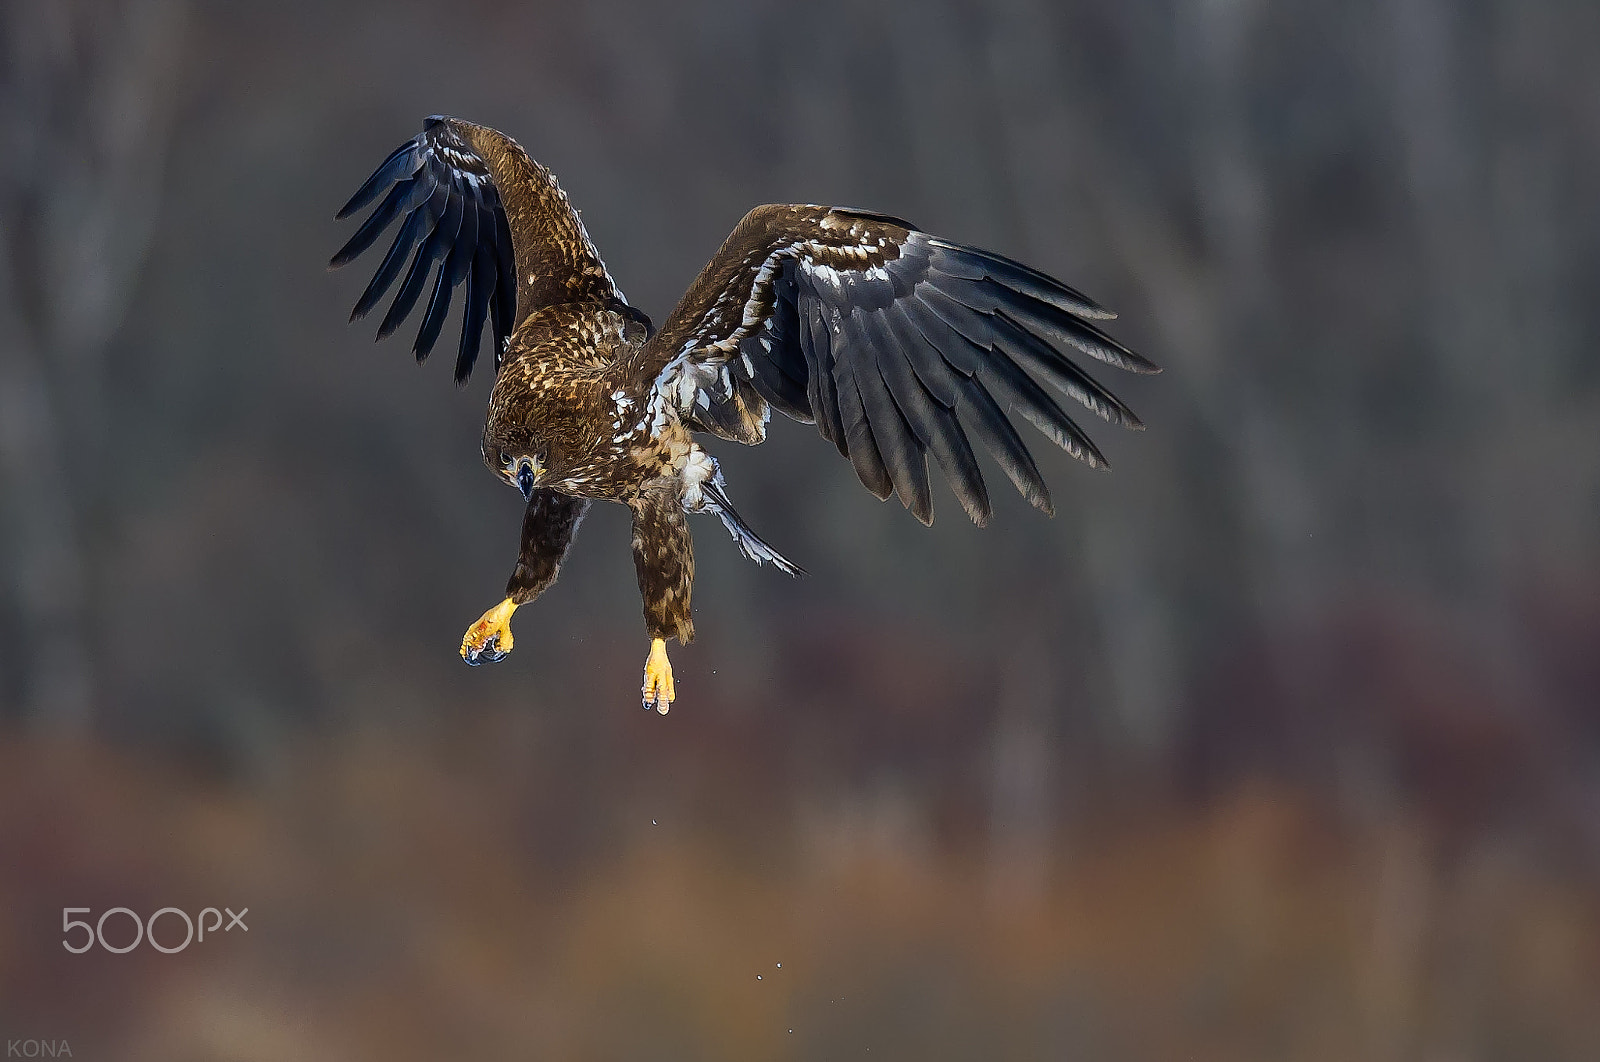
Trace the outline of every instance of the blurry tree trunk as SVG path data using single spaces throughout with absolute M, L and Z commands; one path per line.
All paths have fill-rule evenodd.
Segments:
M 984 69 L 1008 192 L 1000 202 L 1013 208 L 1006 227 L 1019 235 L 1022 258 L 1036 264 L 1067 258 L 1060 275 L 1077 275 L 1087 270 L 1079 261 L 1091 219 L 1105 212 L 1106 189 L 1117 188 L 1122 178 L 1107 162 L 1101 133 L 1087 120 L 1052 31 L 1052 5 L 1045 0 L 1005 0 L 991 8 L 991 34 Z M 1060 516 L 1082 525 L 1087 562 L 1080 566 L 1086 594 L 1097 615 L 1110 714 L 1130 750 L 1143 759 L 1158 758 L 1168 752 L 1173 735 L 1177 650 L 1173 636 L 1172 602 L 1152 576 L 1160 553 L 1144 522 L 1130 518 L 1125 507 L 1111 504 L 1067 507 Z
M 1363 984 L 1363 1007 L 1372 1060 L 1415 1058 L 1419 1046 L 1415 1016 L 1423 1002 L 1419 997 L 1427 981 L 1426 959 L 1434 914 L 1435 868 L 1425 832 L 1404 818 L 1378 827 L 1380 864 L 1376 868 L 1370 941 L 1364 960 L 1368 973 Z
M 1548 209 L 1538 183 L 1531 189 L 1516 185 L 1537 155 L 1504 142 L 1481 109 L 1462 105 L 1471 98 L 1466 72 L 1480 69 L 1475 40 L 1499 38 L 1502 24 L 1474 25 L 1471 14 L 1441 0 L 1392 0 L 1394 115 L 1427 283 L 1422 292 L 1429 357 L 1438 379 L 1440 432 L 1472 468 L 1493 469 L 1518 431 L 1544 421 L 1561 396 L 1548 385 L 1557 375 L 1559 340 L 1552 323 L 1559 315 L 1547 304 L 1531 314 L 1526 310 L 1548 297 L 1522 273 L 1537 274 L 1517 253 L 1518 231 L 1501 219 L 1539 222 Z M 1518 570 L 1517 545 L 1523 534 L 1505 514 L 1522 512 L 1520 491 L 1489 473 L 1465 478 L 1451 504 L 1452 548 L 1433 560 L 1432 580 L 1462 607 L 1470 625 L 1467 632 L 1507 704 L 1541 695 L 1545 677 L 1527 662 L 1537 659 L 1537 648 L 1518 616 L 1512 579 Z
M 1188 0 L 1181 15 L 1196 84 L 1192 149 L 1195 194 L 1203 233 L 1217 282 L 1214 291 L 1221 305 L 1215 342 L 1217 351 L 1249 352 L 1265 361 L 1279 358 L 1270 240 L 1269 176 L 1257 158 L 1249 112 L 1251 84 L 1250 54 L 1261 12 L 1259 0 Z M 1256 559 L 1247 571 L 1261 615 L 1276 618 L 1303 615 L 1314 606 L 1314 566 L 1304 563 L 1303 548 L 1317 503 L 1281 402 L 1256 391 L 1261 374 L 1238 362 L 1213 393 L 1233 422 L 1245 531 L 1253 540 L 1251 553 Z
M 12 666 L 20 666 L 26 712 L 70 726 L 84 718 L 89 698 L 89 664 L 83 639 L 84 581 L 76 522 L 65 488 L 66 472 L 60 461 L 60 423 L 39 354 L 15 314 L 8 311 L 0 320 L 6 339 L 0 347 L 0 473 L 5 485 L 5 512 L 10 549 L 6 553 L 16 569 L 6 574 L 26 639 Z M 10 281 L 7 269 L 0 277 Z
M 105 354 L 143 263 L 159 205 L 159 189 L 172 113 L 181 22 L 180 0 L 10 0 L 0 11 L 0 264 L 0 473 L 3 478 L 3 513 L 12 569 L 4 579 L 23 637 L 11 664 L 20 672 L 23 714 L 40 726 L 73 728 L 88 722 L 93 701 L 96 530 L 108 499 L 103 486 L 116 463 L 109 449 Z
M 1047 897 L 1057 823 L 1056 762 L 1061 756 L 1055 728 L 1061 682 L 1046 641 L 1035 626 L 1033 636 L 1017 639 L 1002 675 L 991 765 L 990 832 L 987 873 L 988 898 L 997 910 L 1031 912 Z

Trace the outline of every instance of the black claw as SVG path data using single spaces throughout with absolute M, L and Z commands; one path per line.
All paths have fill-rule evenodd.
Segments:
M 485 663 L 493 663 L 502 660 L 509 654 L 498 650 L 498 634 L 490 637 L 481 648 L 469 649 L 462 657 L 469 666 L 478 666 Z

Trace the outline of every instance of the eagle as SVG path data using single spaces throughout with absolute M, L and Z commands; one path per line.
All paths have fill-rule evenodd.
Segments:
M 623 296 L 555 178 L 505 133 L 437 114 L 425 119 L 421 133 L 392 152 L 335 216 L 341 219 L 379 202 L 329 264 L 336 269 L 363 253 L 397 220 L 398 232 L 352 312 L 351 322 L 366 315 L 401 281 L 376 335 L 387 338 L 428 294 L 412 351 L 420 364 L 434 350 L 457 287 L 467 286 L 454 377 L 463 386 L 474 368 L 485 323 L 492 325 L 495 376 L 480 448 L 485 464 L 526 499 L 519 553 L 502 600 L 467 629 L 459 653 L 469 665 L 499 661 L 512 650 L 511 616 L 551 586 L 592 501 L 620 502 L 632 512 L 632 549 L 650 645 L 641 690 L 642 706 L 666 714 L 677 694 L 665 642 L 693 640 L 691 514 L 715 514 L 746 558 L 796 576 L 803 571 L 756 533 L 734 509 L 722 471 L 696 435 L 753 445 L 764 441 L 771 409 L 818 429 L 880 501 L 893 494 L 925 525 L 933 519 L 927 456 L 932 455 L 967 515 L 981 527 L 992 511 L 973 443 L 985 448 L 1026 500 L 1052 514 L 1049 491 L 1007 408 L 1092 468 L 1107 468 L 1106 459 L 1044 384 L 1127 429 L 1143 426 L 1129 407 L 1066 355 L 1068 349 L 1135 374 L 1160 370 L 1096 325 L 1116 316 L 1073 288 L 1007 257 L 935 236 L 886 213 L 817 205 L 759 205 L 744 216 L 659 328 Z

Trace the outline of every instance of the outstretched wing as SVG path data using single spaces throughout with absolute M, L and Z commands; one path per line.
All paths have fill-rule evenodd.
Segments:
M 1064 449 L 1097 468 L 1106 459 L 1039 381 L 1045 381 L 1107 420 L 1135 429 L 1143 426 L 1128 407 L 1061 352 L 1067 347 L 1134 373 L 1158 372 L 1156 366 L 1106 335 L 1091 322 L 1115 317 L 1085 296 L 1036 271 L 1000 255 L 940 239 L 892 217 L 826 206 L 759 206 L 742 220 L 644 350 L 646 371 L 655 371 L 657 394 L 697 428 L 748 443 L 761 442 L 769 404 L 794 419 L 813 423 L 851 461 L 864 485 L 882 500 L 893 491 L 924 524 L 933 520 L 926 455 L 932 453 L 971 519 L 984 525 L 992 510 L 969 436 L 988 449 L 1024 497 L 1047 513 L 1054 510 L 1036 463 L 1002 410 L 1003 401 Z
M 552 175 L 501 132 L 437 114 L 424 120 L 422 132 L 390 155 L 336 215 L 343 219 L 388 192 L 346 245 L 330 260 L 330 268 L 340 267 L 364 252 L 393 221 L 403 219 L 396 238 L 352 312 L 352 321 L 369 313 L 384 297 L 410 256 L 410 265 L 377 334 L 380 339 L 392 333 L 417 304 L 435 263 L 439 265 L 413 349 L 419 363 L 431 352 L 448 313 L 455 288 L 466 282 L 465 311 L 455 371 L 456 382 L 465 383 L 475 362 L 485 321 L 491 317 L 497 370 L 514 327 L 536 309 L 555 304 L 594 302 L 616 308 L 626 307 L 578 217 Z

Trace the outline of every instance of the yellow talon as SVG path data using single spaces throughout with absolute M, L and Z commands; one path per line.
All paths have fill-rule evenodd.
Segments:
M 486 611 L 480 619 L 469 627 L 463 638 L 460 654 L 469 665 L 500 661 L 512 650 L 514 642 L 510 626 L 510 620 L 518 605 L 508 597 L 490 610 Z
M 647 710 L 653 708 L 663 715 L 667 714 L 675 697 L 675 686 L 671 666 L 667 656 L 664 639 L 652 639 L 650 651 L 647 659 L 642 690 L 643 707 Z

